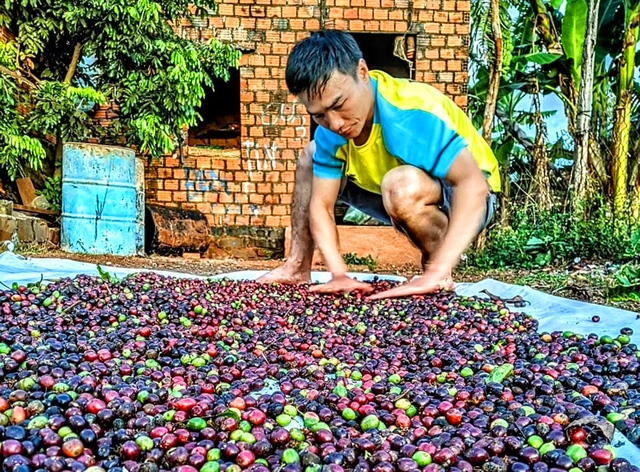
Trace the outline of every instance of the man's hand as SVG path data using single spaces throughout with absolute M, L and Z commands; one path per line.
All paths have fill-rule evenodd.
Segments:
M 345 275 L 334 276 L 331 281 L 324 284 L 311 286 L 309 290 L 311 292 L 326 294 L 347 293 L 355 291 L 359 291 L 363 293 L 370 293 L 373 289 L 370 284 L 358 281 Z
M 437 274 L 426 272 L 423 276 L 415 279 L 408 283 L 367 297 L 367 300 L 376 300 L 390 298 L 406 297 L 416 295 L 423 295 L 437 292 L 441 290 L 448 291 L 453 290 L 454 286 L 452 279 L 448 276 L 443 278 L 442 276 Z

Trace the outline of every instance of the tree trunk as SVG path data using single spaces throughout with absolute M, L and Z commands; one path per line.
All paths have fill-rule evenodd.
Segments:
M 563 54 L 561 43 L 558 30 L 553 22 L 553 18 L 549 14 L 544 0 L 529 0 L 535 14 L 535 23 L 536 31 L 543 41 L 548 52 L 553 53 Z M 575 116 L 576 110 L 575 106 L 577 97 L 576 85 L 570 74 L 557 73 L 557 80 L 561 91 L 565 98 L 564 106 L 568 124 L 568 131 L 573 137 L 575 130 Z
M 546 135 L 541 112 L 538 85 L 536 80 L 535 87 L 535 92 L 533 95 L 533 102 L 535 110 L 535 120 L 536 134 L 533 153 L 532 153 L 534 169 L 534 173 L 531 191 L 538 204 L 539 208 L 545 210 L 551 210 L 552 206 L 549 172 L 549 161 L 547 152 Z
M 491 145 L 492 133 L 496 110 L 502 70 L 503 56 L 503 41 L 500 20 L 500 5 L 499 0 L 491 0 L 490 4 L 491 12 L 491 25 L 495 51 L 490 71 L 482 129 L 482 134 L 485 140 Z
M 636 5 L 634 9 L 626 14 L 625 37 L 622 54 L 620 61 L 617 101 L 614 116 L 614 121 L 612 135 L 612 172 L 614 203 L 614 212 L 617 220 L 625 218 L 625 213 L 628 202 L 628 188 L 629 146 L 631 119 L 631 104 L 635 62 L 635 51 L 640 29 L 640 5 Z
M 77 43 L 74 48 L 72 58 L 63 83 L 70 84 L 76 71 L 80 58 L 81 58 L 82 44 Z M 60 165 L 62 161 L 63 144 L 63 140 L 62 133 L 59 127 L 56 133 L 55 162 L 55 166 Z
M 629 182 L 631 183 L 632 193 L 630 197 L 630 213 L 632 221 L 637 226 L 640 222 L 640 161 L 637 156 L 640 151 L 640 140 L 636 140 L 634 144 L 632 153 L 635 157 L 635 159 L 632 163 L 629 178 Z
M 590 144 L 590 130 L 592 110 L 595 52 L 597 31 L 599 0 L 589 0 L 587 19 L 587 27 L 582 59 L 581 82 L 577 106 L 576 126 L 574 138 L 575 145 L 574 158 L 571 180 L 573 191 L 571 198 L 572 207 L 576 214 L 584 215 L 584 207 L 582 203 L 586 200 L 588 183 L 588 168 Z

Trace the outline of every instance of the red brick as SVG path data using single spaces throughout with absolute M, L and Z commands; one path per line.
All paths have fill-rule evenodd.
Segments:
M 243 91 L 242 93 L 241 91 L 240 98 L 241 102 L 250 102 L 254 101 L 255 97 L 254 93 L 252 92 Z
M 218 197 L 218 201 L 221 203 L 232 203 L 234 202 L 234 198 L 233 194 L 225 193 L 220 193 Z
M 448 47 L 457 47 L 462 46 L 462 37 L 458 36 L 449 36 L 446 43 Z
M 271 96 L 268 92 L 264 91 L 257 91 L 255 95 L 255 101 L 259 103 L 270 103 L 271 101 Z
M 444 61 L 439 60 L 437 61 L 432 61 L 432 70 L 437 71 L 442 71 L 446 70 L 446 62 Z
M 374 19 L 379 20 L 387 20 L 388 18 L 388 11 L 383 9 L 375 9 L 373 15 Z M 381 29 L 385 29 L 383 28 L 381 27 Z
M 282 18 L 283 16 L 281 7 L 276 7 L 268 6 L 265 12 L 268 18 Z
M 284 194 L 280 195 L 280 202 L 285 205 L 291 205 L 292 203 L 292 195 L 290 194 Z
M 226 160 L 226 168 L 229 170 L 241 170 L 241 166 L 240 159 L 238 158 L 230 158 Z
M 257 192 L 260 194 L 266 195 L 271 194 L 272 190 L 272 184 L 270 183 L 258 183 L 257 188 Z
M 178 190 L 179 188 L 179 181 L 174 179 L 168 179 L 164 181 L 164 189 L 167 190 Z
M 280 216 L 284 216 L 288 214 L 289 207 L 284 205 L 275 205 L 272 210 L 274 216 L 275 215 Z
M 264 195 L 258 194 L 251 194 L 249 197 L 249 199 L 250 203 L 260 205 L 264 203 Z
M 198 157 L 197 160 L 197 168 L 200 169 L 210 169 L 211 167 L 211 159 L 210 157 L 206 157 L 202 156 L 204 157 Z
M 363 31 L 364 29 L 364 21 L 360 20 L 353 20 L 349 22 L 349 30 L 354 32 L 359 31 Z
M 320 24 L 318 20 L 316 19 L 308 19 L 305 24 L 306 29 L 310 31 L 314 31 L 320 29 Z
M 265 180 L 268 182 L 276 182 L 280 181 L 280 172 L 267 172 Z
M 358 9 L 356 8 L 350 8 L 345 10 L 344 11 L 344 18 L 349 19 L 358 19 Z
M 267 79 L 271 77 L 271 72 L 269 68 L 267 67 L 255 67 L 254 70 L 255 77 L 261 79 Z
M 447 70 L 453 72 L 461 71 L 462 69 L 462 62 L 458 60 L 448 60 L 447 63 Z
M 425 23 L 424 28 L 424 32 L 430 34 L 437 34 L 440 32 L 440 28 L 441 24 L 437 22 L 428 22 L 430 23 Z
M 218 15 L 223 16 L 232 16 L 234 12 L 234 8 L 233 5 L 228 4 L 224 3 L 219 3 L 217 4 L 218 8 Z
M 445 36 L 435 36 L 431 38 L 431 46 L 434 47 L 443 47 L 445 44 Z
M 453 82 L 453 73 L 451 72 L 439 72 L 437 78 L 438 82 L 445 83 L 449 82 Z
M 156 179 L 146 180 L 146 188 L 149 189 L 158 190 L 162 190 L 163 186 L 164 180 Z
M 172 157 L 166 157 L 165 160 L 165 166 L 168 167 L 176 167 L 180 166 L 180 160 Z
M 280 177 L 283 182 L 294 182 L 295 180 L 295 172 L 291 171 L 286 171 L 288 172 L 283 172 Z
M 449 35 L 454 34 L 455 30 L 455 25 L 451 23 L 445 23 L 441 25 L 441 33 L 447 35 Z
M 256 28 L 260 30 L 267 30 L 271 28 L 272 24 L 272 19 L 270 18 L 258 18 L 256 22 Z
M 274 194 L 283 193 L 287 193 L 287 184 L 283 183 L 275 183 L 277 184 L 273 184 L 273 192 Z
M 172 170 L 173 169 L 165 168 L 162 168 L 158 169 L 158 178 L 164 179 L 167 178 L 172 178 L 173 175 Z
M 241 171 L 236 171 L 234 177 L 237 182 L 245 182 L 249 181 L 249 176 L 247 172 Z
M 185 191 L 176 191 L 172 192 L 172 200 L 175 202 L 186 202 L 187 200 L 187 192 Z
M 268 227 L 280 227 L 280 218 L 276 216 L 267 216 L 265 220 L 265 225 Z
M 286 7 L 282 7 L 282 18 L 294 18 L 298 16 L 298 10 L 296 6 L 284 6 Z

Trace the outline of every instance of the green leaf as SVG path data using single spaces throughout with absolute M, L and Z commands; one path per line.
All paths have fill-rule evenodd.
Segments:
M 532 62 L 539 65 L 547 65 L 552 63 L 558 60 L 563 55 L 555 53 L 549 53 L 537 52 L 523 55 L 513 59 L 515 60 L 523 60 L 527 62 Z
M 514 365 L 507 363 L 505 363 L 493 369 L 489 374 L 486 379 L 486 383 L 501 383 L 514 372 Z
M 513 139 L 508 139 L 500 145 L 495 154 L 496 157 L 500 165 L 506 165 L 509 161 L 515 142 Z
M 562 32 L 561 41 L 565 55 L 572 61 L 571 72 L 575 83 L 579 86 L 581 72 L 582 54 L 586 32 L 588 7 L 586 0 L 567 0 L 566 12 L 562 24 Z

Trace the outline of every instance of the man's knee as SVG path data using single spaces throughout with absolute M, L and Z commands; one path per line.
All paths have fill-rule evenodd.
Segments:
M 404 165 L 390 170 L 384 177 L 381 184 L 381 188 L 384 206 L 390 214 L 398 214 L 403 212 L 403 209 L 415 211 L 417 205 L 425 205 L 436 204 L 440 201 L 442 189 L 439 182 L 430 177 L 422 170 L 412 166 Z

